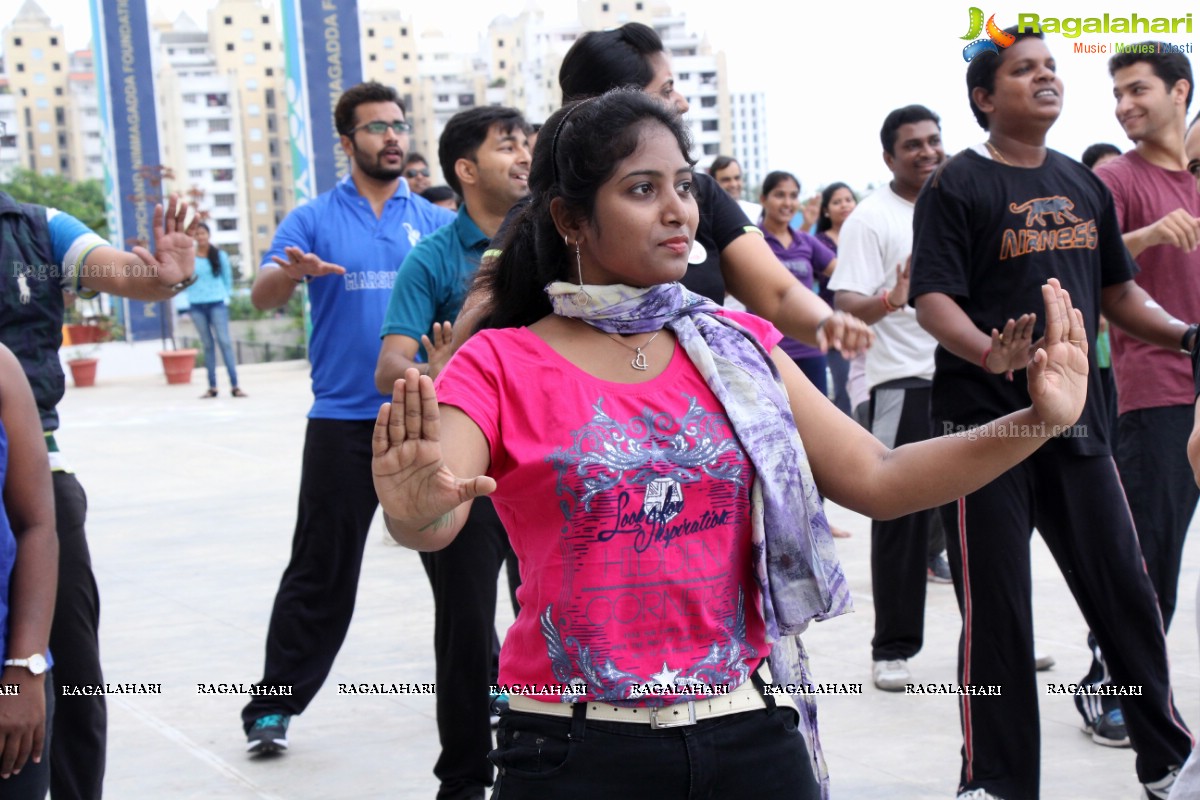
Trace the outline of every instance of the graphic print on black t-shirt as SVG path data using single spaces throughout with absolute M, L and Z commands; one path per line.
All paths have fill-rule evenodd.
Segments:
M 646 697 L 643 686 L 736 686 L 745 681 L 757 652 L 747 639 L 744 584 L 748 562 L 747 544 L 748 484 L 753 471 L 724 414 L 703 408 L 694 397 L 687 397 L 683 415 L 648 408 L 624 422 L 609 417 L 597 399 L 590 421 L 572 434 L 572 443 L 546 457 L 556 472 L 563 522 L 560 547 L 568 554 L 557 601 L 543 610 L 539 618 L 554 676 L 565 685 L 587 684 L 593 698 L 611 702 L 637 700 L 653 706 L 676 701 L 673 697 Z
M 1023 215 L 1023 224 L 1016 222 L 1002 232 L 999 260 L 1002 261 L 1035 252 L 1050 250 L 1086 249 L 1095 250 L 1099 241 L 1095 219 L 1084 220 L 1072 213 L 1076 205 L 1070 198 L 1060 195 L 1048 197 L 1035 197 L 1020 203 L 1013 202 L 1008 205 L 1010 213 L 1019 218 Z

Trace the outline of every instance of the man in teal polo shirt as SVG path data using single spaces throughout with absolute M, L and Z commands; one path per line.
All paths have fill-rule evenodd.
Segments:
M 419 342 L 438 322 L 455 320 L 489 242 L 512 206 L 528 193 L 527 181 L 531 162 L 524 118 L 514 108 L 478 107 L 457 114 L 448 122 L 439 142 L 439 160 L 446 182 L 464 198 L 454 223 L 423 239 L 409 254 L 398 272 L 381 332 L 382 342 L 375 374 L 378 391 L 390 395 L 394 383 L 412 366 L 429 375 L 431 365 Z M 434 593 L 436 682 L 445 688 L 437 694 L 437 716 L 442 752 L 433 771 L 440 781 L 439 800 L 473 800 L 484 798 L 485 787 L 492 783 L 492 767 L 486 756 L 493 745 L 489 722 L 489 685 L 493 683 L 494 631 L 497 574 L 510 550 L 508 539 L 490 501 L 480 497 L 473 505 L 466 525 L 453 544 L 441 551 L 420 554 Z

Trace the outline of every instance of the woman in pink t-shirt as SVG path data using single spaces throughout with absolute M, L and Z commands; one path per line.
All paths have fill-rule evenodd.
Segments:
M 817 493 L 874 518 L 887 518 L 952 500 L 992 479 L 1034 451 L 1057 425 L 1073 423 L 1082 409 L 1087 372 L 1082 319 L 1056 284 L 1043 288 L 1048 318 L 1046 342 L 1030 364 L 1033 406 L 964 437 L 946 437 L 888 451 L 823 397 L 779 348 L 779 331 L 751 315 L 728 311 L 680 287 L 698 221 L 687 132 L 665 105 L 637 91 L 618 90 L 567 106 L 545 123 L 550 142 L 536 151 L 529 179 L 533 200 L 513 225 L 496 268 L 483 278 L 494 308 L 486 326 L 461 348 L 434 383 L 411 369 L 379 414 L 373 443 L 375 484 L 393 537 L 416 550 L 439 550 L 456 538 L 474 496 L 491 495 L 521 563 L 520 613 L 503 644 L 499 680 L 510 697 L 491 757 L 500 770 L 493 798 L 666 798 L 694 796 L 815 798 L 829 794 L 800 634 L 810 622 L 848 611 L 849 597 Z M 781 685 L 802 713 L 764 689 L 765 684 Z

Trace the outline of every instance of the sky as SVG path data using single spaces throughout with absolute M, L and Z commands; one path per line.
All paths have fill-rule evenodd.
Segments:
M 965 86 L 964 35 L 969 27 L 969 3 L 935 0 L 922 3 L 858 2 L 787 4 L 777 0 L 672 0 L 673 9 L 686 11 L 690 29 L 725 51 L 732 91 L 766 91 L 770 169 L 784 169 L 798 175 L 806 193 L 839 179 L 860 190 L 891 178 L 882 161 L 878 130 L 889 110 L 911 103 L 925 104 L 941 116 L 946 150 L 952 153 L 982 141 L 984 135 L 968 109 Z M 1111 81 L 1107 71 L 1108 55 L 1073 53 L 1073 43 L 1137 42 L 1152 37 L 1200 48 L 1200 5 L 1182 0 L 1034 0 L 980 7 L 1002 27 L 1016 24 L 1018 14 L 1036 13 L 1040 19 L 1103 16 L 1182 17 L 1193 11 L 1192 33 L 1146 35 L 1086 34 L 1074 39 L 1048 33 L 1046 41 L 1057 60 L 1064 85 L 1064 112 L 1048 137 L 1048 145 L 1077 158 L 1087 145 L 1104 140 L 1125 149 L 1131 146 L 1115 120 Z M 527 0 L 455 0 L 451 2 L 411 4 L 389 0 L 389 7 L 410 8 L 415 28 L 432 27 L 470 44 L 496 15 L 518 15 Z M 80 10 L 86 0 L 37 0 L 56 23 L 64 26 L 68 48 L 85 47 L 90 37 L 90 24 Z M 214 0 L 149 0 L 150 9 L 172 19 L 185 7 L 201 26 Z M 574 17 L 574 0 L 541 0 L 550 20 Z M 1193 101 L 1192 115 L 1200 108 L 1200 100 Z

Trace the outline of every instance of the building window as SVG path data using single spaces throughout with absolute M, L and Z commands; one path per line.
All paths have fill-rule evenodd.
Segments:
M 50 133 L 50 123 L 43 121 L 37 124 L 37 128 L 39 133 Z
M 644 4 L 641 2 L 637 2 L 635 5 L 636 11 L 640 11 L 644 10 Z
M 704 145 L 703 150 L 705 155 L 717 155 L 719 151 L 719 143 L 710 143 Z
M 401 27 L 400 30 L 400 36 L 405 37 L 407 36 L 408 32 L 406 27 Z
M 263 50 L 266 51 L 270 51 L 272 48 L 272 43 L 269 41 L 265 41 L 267 42 L 263 42 Z
M 717 103 L 717 98 L 714 96 L 707 96 L 701 98 L 701 108 L 711 108 L 716 107 Z
M 267 15 L 262 15 L 261 18 L 261 23 L 265 25 L 269 24 L 269 16 Z
M 258 128 L 251 128 L 249 131 L 249 137 L 250 141 L 261 141 L 263 137 L 262 129 Z
M 371 53 L 368 57 L 368 62 L 373 62 L 377 61 L 377 54 L 373 53 Z
M 249 79 L 245 81 L 245 88 L 250 91 L 256 91 L 258 88 L 258 82 L 253 79 Z
M 189 104 L 197 102 L 197 94 L 184 94 L 182 97 L 184 103 L 189 103 Z
M 504 39 L 501 38 L 497 40 L 496 47 L 500 48 L 504 47 Z
M 257 235 L 266 237 L 268 233 L 268 227 L 265 225 L 259 225 L 256 229 Z
M 610 9 L 609 4 L 607 3 L 603 3 L 601 7 L 602 11 L 603 12 L 607 13 Z
M 61 148 L 65 148 L 67 145 L 67 138 L 65 132 L 59 132 L 58 137 L 58 146 Z
M 217 227 L 218 231 L 237 231 L 237 219 L 217 219 Z
M 66 123 L 64 106 L 55 106 L 55 121 L 57 126 L 64 126 Z
M 40 145 L 39 151 L 42 156 L 47 157 L 51 156 L 53 154 L 53 150 L 52 146 L 47 144 Z
M 227 43 L 225 46 L 226 51 L 232 51 L 235 49 L 235 45 L 232 43 Z
M 213 202 L 215 207 L 233 207 L 236 203 L 236 195 L 231 193 L 213 194 Z
M 702 123 L 702 131 L 709 132 L 718 130 L 718 121 L 714 120 L 703 120 Z
M 59 62 L 52 62 L 52 71 L 61 71 L 61 63 Z
M 208 122 L 208 132 L 210 133 L 228 132 L 231 128 L 229 119 L 210 119 Z
M 40 61 L 43 57 L 43 52 L 41 48 L 34 48 L 31 50 L 30 57 L 35 61 Z
M 261 113 L 261 107 L 257 104 L 249 104 L 246 108 L 246 113 L 250 116 L 259 116 Z
M 244 63 L 248 65 L 252 65 L 256 63 L 256 54 L 252 53 L 246 53 L 243 57 Z
M 403 81 L 405 85 L 411 85 L 411 77 L 406 76 Z
M 407 51 L 402 54 L 402 60 L 410 60 L 410 55 Z
M 382 46 L 386 49 L 390 49 L 394 47 L 394 39 L 391 37 L 384 37 L 382 41 Z
M 264 201 L 258 201 L 255 205 L 255 214 L 263 214 L 267 213 L 268 209 L 268 204 Z
M 191 144 L 186 146 L 186 151 L 190 154 L 199 154 L 202 150 L 202 146 L 198 144 Z
M 199 179 L 203 177 L 203 170 L 197 169 L 191 169 L 188 173 L 189 178 L 195 179 Z
M 506 61 L 502 59 L 498 63 L 498 67 L 501 71 L 502 70 L 506 69 Z
M 55 90 L 55 95 L 58 96 L 63 96 L 63 91 L 61 87 L 56 87 Z
M 266 183 L 264 178 L 260 176 L 257 176 L 252 179 L 252 185 L 254 189 L 259 190 L 264 190 L 266 187 Z
M 251 164 L 254 166 L 262 166 L 265 160 L 263 154 L 259 153 L 252 153 L 251 156 Z
M 42 97 L 44 98 L 36 98 L 35 104 L 38 109 L 49 109 L 49 99 Z
M 232 145 L 228 144 L 210 145 L 210 155 L 213 157 L 228 157 L 232 155 Z
M 368 38 L 372 38 L 375 36 L 375 32 L 374 28 L 368 28 L 367 31 L 367 36 Z
M 16 71 L 19 73 L 23 73 L 25 70 L 25 65 L 22 63 L 17 63 L 16 66 Z
M 396 69 L 396 62 L 393 60 L 388 60 L 384 62 L 384 67 L 385 71 L 390 72 L 394 72 Z
M 51 37 L 49 41 L 50 45 L 52 46 L 56 46 L 58 45 L 58 41 L 57 37 Z
M 14 46 L 20 46 L 22 45 L 22 41 L 21 37 L 14 37 L 13 42 Z
M 268 109 L 275 109 L 275 94 L 274 89 L 269 88 L 265 90 L 265 104 Z
M 223 168 L 221 169 L 216 169 L 212 170 L 212 179 L 215 181 L 233 181 L 233 168 Z

